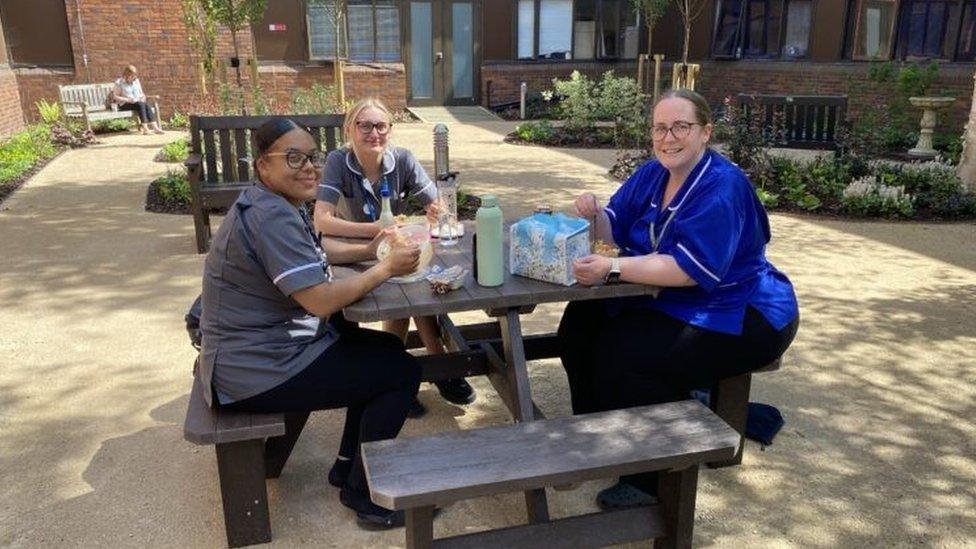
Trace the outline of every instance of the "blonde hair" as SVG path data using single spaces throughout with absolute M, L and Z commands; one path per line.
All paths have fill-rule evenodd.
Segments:
M 359 100 L 348 109 L 346 113 L 343 125 L 343 137 L 345 141 L 345 146 L 348 150 L 352 148 L 352 140 L 350 136 L 355 129 L 356 120 L 361 112 L 368 108 L 373 108 L 383 112 L 387 119 L 387 122 L 392 124 L 392 115 L 390 111 L 382 101 L 376 97 L 370 96 Z
M 125 66 L 122 73 L 123 77 L 130 75 L 137 76 L 139 75 L 135 66 L 130 64 L 130 65 Z

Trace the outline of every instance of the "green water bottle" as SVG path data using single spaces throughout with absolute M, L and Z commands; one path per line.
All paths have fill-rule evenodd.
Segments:
M 476 259 L 476 274 L 478 285 L 491 287 L 501 285 L 504 281 L 503 248 L 503 216 L 498 204 L 498 198 L 492 195 L 483 195 L 481 199 L 481 205 L 475 215 L 477 240 Z

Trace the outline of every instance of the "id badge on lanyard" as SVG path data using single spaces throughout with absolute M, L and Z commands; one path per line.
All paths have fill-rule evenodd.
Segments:
M 649 230 L 650 241 L 652 246 L 652 253 L 657 253 L 668 227 L 675 215 L 677 210 L 671 210 L 667 216 L 659 234 L 655 230 L 657 221 L 650 223 Z

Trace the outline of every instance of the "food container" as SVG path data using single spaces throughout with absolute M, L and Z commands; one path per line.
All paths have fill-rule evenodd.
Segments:
M 561 213 L 552 214 L 538 213 L 523 219 L 512 225 L 510 229 L 510 270 L 512 274 L 568 286 L 577 283 L 571 269 L 575 260 L 590 254 L 589 222 L 584 219 L 567 216 Z
M 391 282 L 403 283 L 416 282 L 427 276 L 429 264 L 433 256 L 433 248 L 431 244 L 428 226 L 425 224 L 415 223 L 397 227 L 395 236 L 384 240 L 378 245 L 376 255 L 378 260 L 383 260 L 388 256 L 394 244 L 394 240 L 401 240 L 405 244 L 412 243 L 418 245 L 421 251 L 419 265 L 416 271 L 407 275 L 389 278 Z

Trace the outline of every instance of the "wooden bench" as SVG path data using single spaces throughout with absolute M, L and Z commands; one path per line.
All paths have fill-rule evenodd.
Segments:
M 424 368 L 423 381 L 431 381 L 464 376 L 483 375 L 487 370 L 484 345 L 490 346 L 499 357 L 503 354 L 500 330 L 497 322 L 455 326 L 456 336 L 450 338 L 463 340 L 461 347 L 472 349 L 466 352 L 464 367 L 453 369 L 445 355 L 424 356 L 420 359 Z M 744 436 L 753 374 L 776 371 L 781 367 L 781 358 L 750 373 L 722 380 L 710 390 L 709 407 L 737 432 Z M 559 357 L 559 343 L 555 334 L 539 334 L 525 337 L 523 343 L 527 360 L 538 360 Z M 728 459 L 707 462 L 709 467 L 716 468 L 732 466 L 741 464 L 744 448 L 744 439 L 733 456 Z M 423 344 L 415 330 L 407 335 L 406 345 L 408 349 L 422 348 Z M 447 317 L 439 319 L 442 326 L 452 326 L 451 321 Z M 448 341 L 448 347 L 460 347 L 452 341 Z
M 227 542 L 231 548 L 271 541 L 271 532 L 266 483 L 266 479 L 278 478 L 308 418 L 308 413 L 284 414 L 258 414 L 234 412 L 208 406 L 204 398 L 202 385 L 195 375 L 184 425 L 184 438 L 194 444 L 215 446 Z
M 410 549 L 437 547 L 466 548 L 495 547 L 595 547 L 656 538 L 656 547 L 690 547 L 692 538 L 699 464 L 731 457 L 739 442 L 739 435 L 703 405 L 692 400 L 673 403 L 412 438 L 403 438 L 362 444 L 362 453 L 372 498 L 376 504 L 406 512 L 406 546 Z M 433 509 L 459 500 L 650 471 L 661 471 L 658 504 L 628 510 L 597 513 L 433 540 Z
M 191 207 L 193 214 L 198 253 L 205 253 L 208 249 L 212 232 L 208 215 L 213 211 L 231 206 L 242 190 L 250 186 L 254 178 L 252 163 L 256 148 L 252 140 L 254 131 L 273 116 L 190 116 L 191 150 L 185 163 L 191 192 Z M 318 145 L 328 151 L 334 150 L 341 141 L 341 129 L 345 115 L 318 115 L 285 115 L 300 125 L 308 129 Z
M 60 101 L 64 115 L 69 118 L 80 118 L 84 119 L 87 130 L 91 130 L 91 122 L 96 121 L 123 119 L 133 117 L 139 123 L 138 112 L 126 110 L 119 111 L 117 105 L 113 104 L 111 109 L 106 109 L 105 100 L 110 90 L 114 89 L 115 83 L 82 84 L 59 86 Z M 147 96 L 147 100 L 153 107 L 158 117 L 160 112 L 158 105 L 159 95 Z
M 765 132 L 775 146 L 779 147 L 809 149 L 836 149 L 838 130 L 846 123 L 847 96 L 784 95 L 738 94 L 738 102 L 747 120 L 756 113 L 764 118 L 762 124 Z

